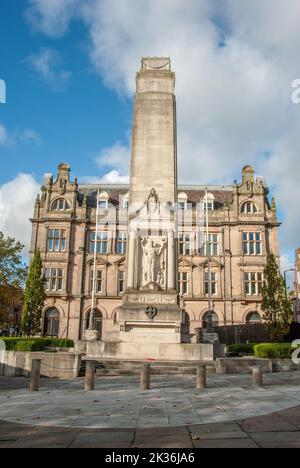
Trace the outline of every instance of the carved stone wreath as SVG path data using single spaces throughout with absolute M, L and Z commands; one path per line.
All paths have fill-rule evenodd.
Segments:
M 145 309 L 145 313 L 150 320 L 152 320 L 156 317 L 158 313 L 158 309 L 157 308 L 153 306 L 150 306 Z

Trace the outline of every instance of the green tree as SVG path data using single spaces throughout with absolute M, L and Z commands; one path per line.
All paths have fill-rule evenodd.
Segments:
M 24 304 L 21 323 L 21 329 L 24 335 L 31 337 L 40 333 L 41 331 L 42 313 L 46 296 L 45 291 L 45 280 L 42 273 L 42 263 L 40 251 L 37 250 L 29 270 L 24 296 Z
M 22 306 L 23 296 L 23 290 L 27 272 L 26 268 L 22 261 L 22 251 L 24 247 L 21 243 L 12 238 L 8 237 L 6 238 L 2 232 L 0 232 L 0 324 L 3 326 L 7 326 L 10 322 L 10 315 L 14 308 Z
M 269 255 L 267 265 L 264 271 L 264 282 L 262 290 L 262 304 L 263 318 L 271 336 L 274 341 L 280 341 L 283 337 L 289 333 L 290 325 L 293 320 L 293 315 L 292 304 L 286 297 L 285 286 L 285 282 L 281 274 L 274 254 Z
M 24 246 L 20 242 L 16 242 L 15 239 L 9 237 L 5 238 L 3 233 L 0 230 L 0 285 L 4 285 L 8 284 L 13 286 L 22 287 L 24 283 L 26 276 L 26 269 L 22 261 L 22 253 Z

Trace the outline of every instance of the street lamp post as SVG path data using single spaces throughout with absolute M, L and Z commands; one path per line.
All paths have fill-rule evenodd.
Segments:
M 92 303 L 90 315 L 89 320 L 89 325 L 88 329 L 89 331 L 93 331 L 95 327 L 94 326 L 95 312 L 96 314 L 95 305 L 96 294 L 97 276 L 97 252 L 98 245 L 99 223 L 99 199 L 100 191 L 98 188 L 97 195 L 96 220 L 96 230 L 95 234 L 94 251 L 93 272 L 92 293 Z
M 287 282 L 287 275 L 285 275 L 289 272 L 295 271 L 295 269 L 287 269 L 289 270 L 285 270 L 284 273 L 285 289 L 286 300 L 288 300 Z
M 214 333 L 213 317 L 212 296 L 211 272 L 211 257 L 210 252 L 209 231 L 209 227 L 208 204 L 208 192 L 206 188 L 206 244 L 206 253 L 208 260 L 208 296 L 209 308 L 206 318 L 207 316 L 206 322 L 207 320 L 207 332 L 210 333 Z

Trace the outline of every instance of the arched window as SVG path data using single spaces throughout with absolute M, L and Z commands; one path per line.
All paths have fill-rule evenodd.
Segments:
M 246 323 L 261 323 L 262 320 L 260 314 L 257 312 L 250 312 L 249 314 L 248 312 L 246 319 Z
M 215 314 L 213 311 L 212 316 L 213 325 L 216 327 L 219 325 L 219 319 L 216 313 Z M 203 317 L 202 321 L 202 325 L 204 329 L 205 327 L 206 329 L 207 319 L 208 312 L 206 312 Z
M 55 211 L 63 211 L 68 210 L 70 209 L 70 205 L 68 201 L 66 199 L 62 198 L 55 200 L 52 205 L 52 210 Z
M 44 322 L 44 336 L 49 337 L 58 337 L 59 335 L 60 315 L 57 309 L 53 308 L 47 311 L 45 315 Z
M 244 214 L 254 214 L 258 212 L 257 206 L 252 202 L 250 201 L 248 201 L 244 203 L 241 208 L 241 213 Z
M 96 310 L 94 314 L 94 319 L 93 328 L 98 331 L 98 339 L 101 340 L 102 336 L 102 330 L 103 318 L 103 314 L 98 310 Z M 85 329 L 87 330 L 89 327 L 90 317 L 91 311 L 89 311 L 86 317 Z

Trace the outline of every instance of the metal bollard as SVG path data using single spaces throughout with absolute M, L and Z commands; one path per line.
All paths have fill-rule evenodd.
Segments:
M 262 368 L 259 366 L 257 366 L 252 368 L 253 381 L 253 385 L 256 386 L 263 386 L 263 377 Z
M 141 390 L 149 390 L 150 388 L 150 364 L 142 364 L 141 370 L 141 374 L 140 381 Z
M 94 361 L 86 361 L 86 365 L 85 384 L 85 391 L 92 391 L 94 390 L 95 378 L 95 370 L 96 362 Z
M 41 366 L 41 362 L 43 361 L 37 359 L 33 359 L 31 365 L 31 375 L 29 388 L 30 392 L 38 392 L 40 388 L 40 382 Z
M 198 366 L 197 367 L 197 374 L 196 385 L 197 389 L 205 389 L 206 387 L 206 366 L 204 365 L 200 365 Z

